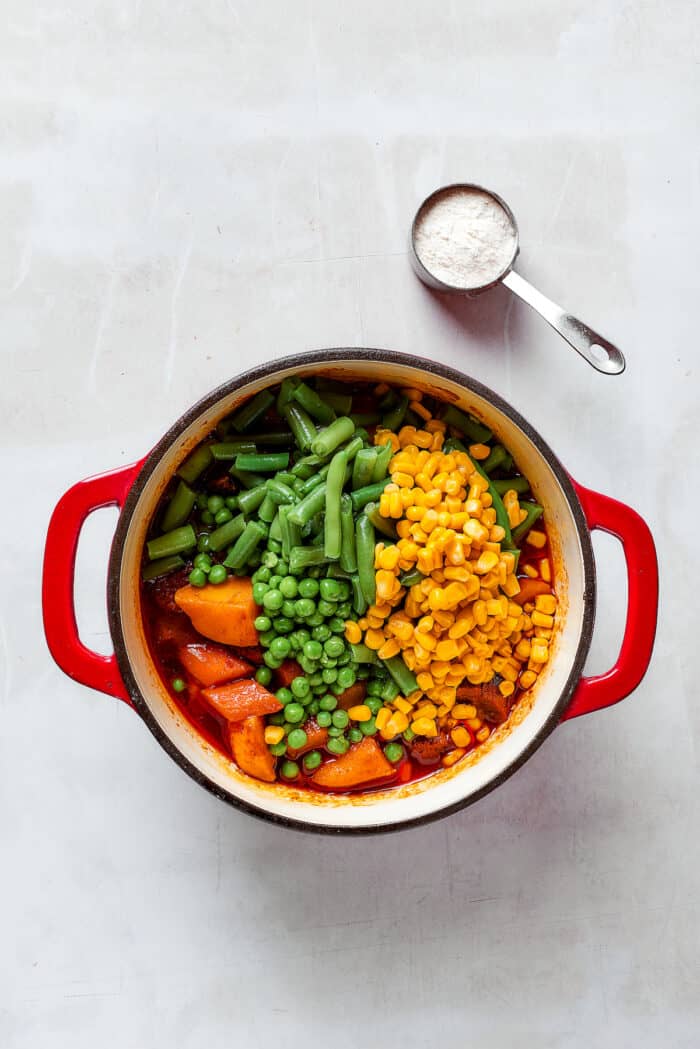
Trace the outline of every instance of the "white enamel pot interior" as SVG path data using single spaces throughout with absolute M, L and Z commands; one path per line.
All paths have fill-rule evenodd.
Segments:
M 477 799 L 513 773 L 537 748 L 558 723 L 578 683 L 590 642 L 594 612 L 595 574 L 589 530 L 570 479 L 552 451 L 522 417 L 489 389 L 456 371 L 419 358 L 382 350 L 339 349 L 302 354 L 250 371 L 210 394 L 179 419 L 147 458 L 124 504 L 113 545 L 109 573 L 109 617 L 119 668 L 134 705 L 162 746 L 195 780 L 221 798 L 262 817 L 302 828 L 333 832 L 363 832 L 394 829 L 444 815 Z M 141 616 L 139 578 L 142 548 L 151 516 L 170 478 L 186 455 L 237 405 L 260 390 L 292 374 L 390 382 L 419 389 L 453 403 L 485 422 L 514 456 L 520 470 L 529 478 L 535 498 L 545 506 L 560 610 L 550 659 L 534 688 L 484 746 L 455 765 L 419 781 L 387 790 L 352 796 L 320 795 L 278 784 L 268 785 L 251 779 L 204 740 L 178 710 L 162 684 L 147 648 Z

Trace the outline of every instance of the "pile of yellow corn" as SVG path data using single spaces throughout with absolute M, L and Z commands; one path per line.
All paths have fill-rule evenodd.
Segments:
M 379 712 L 376 723 L 383 738 L 390 739 L 409 728 L 413 734 L 431 738 L 442 728 L 451 729 L 456 748 L 470 746 L 467 731 L 455 722 L 463 719 L 479 742 L 490 734 L 470 704 L 457 704 L 457 688 L 466 682 L 475 685 L 490 682 L 496 673 L 503 679 L 498 687 L 504 698 L 533 685 L 542 666 L 547 662 L 557 600 L 550 594 L 540 594 L 522 607 L 512 599 L 520 593 L 513 553 L 500 548 L 506 532 L 497 524 L 487 480 L 475 469 L 473 460 L 487 457 L 489 448 L 473 444 L 468 452 L 444 452 L 445 424 L 429 415 L 417 391 L 410 390 L 412 409 L 426 421 L 423 429 L 405 425 L 398 433 L 378 429 L 375 444 L 391 443 L 395 453 L 390 463 L 391 480 L 380 497 L 380 515 L 396 520 L 397 544 L 378 543 L 375 550 L 376 602 L 357 623 L 347 623 L 346 636 L 352 643 L 362 640 L 383 659 L 400 653 L 408 667 L 415 672 L 420 691 L 397 699 Z M 513 528 L 524 518 L 516 491 L 509 491 L 503 501 Z M 425 577 L 407 589 L 400 582 L 399 574 L 416 569 Z M 547 543 L 545 533 L 531 530 L 527 540 L 537 548 Z M 541 576 L 551 581 L 550 563 L 541 561 Z M 537 576 L 537 570 L 528 565 L 524 573 Z

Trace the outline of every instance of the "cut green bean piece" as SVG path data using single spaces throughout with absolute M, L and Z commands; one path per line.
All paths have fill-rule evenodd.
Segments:
M 289 424 L 296 443 L 301 450 L 305 451 L 310 448 L 317 434 L 317 429 L 308 414 L 299 406 L 295 403 L 289 403 L 280 409 Z
M 340 567 L 348 573 L 355 573 L 357 569 L 357 561 L 355 545 L 355 531 L 352 502 L 348 494 L 343 494 L 341 500 L 340 516 L 341 538 Z
M 184 524 L 187 520 L 194 507 L 197 500 L 197 495 L 184 481 L 180 481 L 164 513 L 161 523 L 162 532 L 168 532 Z
M 384 489 L 389 482 L 388 478 L 356 490 L 351 493 L 351 497 L 354 508 L 356 512 L 362 509 L 367 503 L 375 501 L 380 497 Z
M 362 616 L 367 611 L 368 605 L 360 584 L 359 577 L 356 572 L 351 578 L 352 594 L 352 605 L 355 612 L 358 616 Z
M 530 490 L 530 485 L 528 479 L 522 476 L 511 478 L 494 480 L 492 483 L 495 490 L 502 496 L 509 490 L 513 490 L 520 494 L 524 494 Z
M 269 453 L 239 454 L 236 459 L 235 463 L 236 469 L 248 472 L 256 472 L 273 473 L 278 471 L 285 470 L 289 462 L 289 452 L 271 452 Z
M 354 437 L 343 447 L 348 462 L 353 461 L 360 450 L 363 450 L 364 446 L 364 439 L 356 432 Z
M 375 461 L 371 480 L 376 483 L 384 480 L 387 476 L 390 461 L 394 454 L 391 442 L 387 442 L 380 446 Z
M 304 496 L 310 492 L 319 484 L 325 480 L 328 474 L 330 464 L 326 464 L 325 466 L 318 468 L 316 473 L 315 473 L 303 482 L 299 489 L 300 494 Z
M 210 447 L 214 460 L 219 461 L 234 461 L 236 457 L 242 453 L 256 453 L 256 447 L 253 441 L 242 438 L 237 440 L 230 440 L 213 444 Z
M 398 430 L 402 424 L 408 408 L 408 397 L 402 396 L 396 405 L 388 410 L 383 417 L 382 422 L 382 428 L 394 431 Z
M 248 401 L 230 417 L 230 421 L 232 428 L 238 432 L 242 432 L 246 430 L 268 410 L 274 402 L 274 395 L 268 390 L 262 390 L 250 400 Z
M 453 405 L 449 405 L 445 410 L 442 416 L 442 420 L 449 426 L 455 427 L 468 437 L 472 443 L 485 443 L 489 441 L 493 435 L 490 429 Z
M 340 390 L 323 391 L 323 397 L 326 403 L 331 406 L 338 415 L 349 415 L 352 405 L 352 396 Z
M 398 541 L 398 534 L 396 528 L 395 522 L 391 519 L 384 518 L 380 513 L 378 504 L 372 502 L 365 505 L 364 511 L 376 529 L 393 542 Z
M 280 480 L 278 476 L 268 481 L 267 488 L 268 495 L 272 498 L 277 505 L 292 504 L 296 502 L 296 495 L 289 485 Z
M 208 539 L 208 549 L 217 552 L 232 544 L 242 534 L 246 526 L 245 516 L 241 513 L 210 533 Z
M 234 570 L 243 569 L 260 542 L 267 535 L 267 531 L 258 521 L 250 521 L 243 532 L 236 541 L 225 560 L 223 565 Z
M 508 457 L 508 453 L 502 445 L 498 444 L 491 450 L 487 459 L 482 461 L 481 465 L 484 471 L 489 474 L 494 470 L 502 466 Z
M 381 420 L 379 413 L 351 413 L 350 417 L 357 427 L 365 427 L 377 425 Z
M 177 555 L 161 558 L 146 565 L 142 570 L 142 580 L 147 581 L 169 574 L 185 566 L 183 558 Z
M 340 557 L 342 541 L 341 530 L 341 500 L 347 462 L 346 452 L 342 450 L 335 454 L 330 464 L 326 484 L 324 532 L 324 548 L 326 555 L 329 559 L 336 560 Z
M 313 390 L 304 382 L 300 382 L 293 392 L 293 397 L 304 410 L 310 415 L 317 419 L 324 425 L 328 425 L 335 419 L 336 415 L 335 411 L 317 392 Z
M 278 515 L 280 535 L 280 541 L 282 545 L 282 554 L 284 559 L 288 559 L 291 549 L 289 524 L 288 519 L 289 506 L 284 504 L 279 507 Z
M 274 518 L 277 512 L 277 505 L 274 500 L 266 490 L 265 497 L 258 510 L 258 517 L 267 524 L 270 524 Z
M 356 523 L 356 550 L 360 585 L 365 599 L 369 605 L 374 604 L 376 596 L 376 590 L 374 566 L 375 534 L 374 526 L 366 515 L 362 513 Z
M 321 565 L 328 563 L 328 559 L 322 546 L 313 546 L 305 547 L 300 546 L 291 548 L 289 560 L 289 569 L 292 574 L 297 574 L 310 567 Z
M 476 470 L 488 483 L 489 487 L 488 489 L 492 499 L 492 506 L 496 514 L 496 523 L 503 528 L 505 535 L 501 543 L 502 549 L 510 549 L 513 543 L 509 518 L 501 497 L 481 465 L 477 461 L 472 460 Z
M 543 513 L 543 507 L 537 503 L 531 502 L 520 502 L 520 508 L 526 511 L 527 516 L 512 532 L 512 539 L 515 544 L 519 543 L 525 536 Z
M 294 443 L 294 438 L 291 430 L 280 430 L 278 431 L 272 431 L 268 433 L 251 433 L 246 435 L 246 438 L 258 445 L 278 447 L 285 447 L 290 446 Z
M 267 492 L 264 482 L 256 487 L 241 492 L 238 496 L 238 507 L 245 514 L 249 516 L 259 508 L 263 501 Z
M 314 454 L 324 458 L 333 453 L 339 445 L 349 440 L 354 435 L 355 427 L 353 420 L 346 416 L 338 418 L 326 428 L 318 433 L 312 442 L 311 449 Z
M 301 380 L 295 376 L 289 376 L 281 384 L 277 399 L 277 409 L 281 414 L 284 408 L 293 400 L 295 387 L 300 384 Z
M 239 469 L 235 464 L 229 471 L 230 476 L 234 477 L 244 488 L 248 489 L 255 488 L 266 483 L 267 478 L 260 474 Z
M 187 524 L 149 541 L 147 545 L 148 556 L 150 561 L 172 556 L 193 550 L 197 543 L 197 538 L 192 524 Z
M 280 518 L 279 509 L 278 509 L 270 525 L 269 534 L 268 538 L 281 543 L 282 537 L 281 522 Z
M 372 482 L 374 466 L 377 458 L 378 452 L 377 448 L 372 447 L 359 450 L 354 458 L 352 477 L 352 488 L 355 490 L 363 488 Z
M 403 659 L 399 654 L 383 661 L 384 665 L 399 688 L 403 696 L 407 696 L 418 689 L 418 684 L 415 676 L 411 670 L 407 667 Z
M 399 580 L 402 586 L 410 587 L 421 582 L 425 577 L 421 572 L 415 569 L 404 572 L 401 576 Z
M 291 509 L 288 520 L 300 526 L 305 525 L 312 517 L 323 509 L 325 505 L 325 499 L 326 485 L 325 482 L 316 487 L 298 503 Z
M 375 664 L 379 661 L 375 652 L 363 643 L 349 645 L 352 661 L 358 663 L 366 663 Z
M 209 466 L 213 460 L 211 449 L 211 445 L 201 445 L 181 464 L 177 472 L 180 478 L 187 483 L 191 485 L 204 471 Z

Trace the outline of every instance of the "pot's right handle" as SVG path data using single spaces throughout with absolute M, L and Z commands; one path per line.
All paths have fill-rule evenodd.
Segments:
M 623 640 L 618 658 L 612 669 L 603 674 L 581 679 L 570 704 L 563 716 L 564 720 L 607 707 L 623 699 L 637 687 L 644 676 L 651 658 L 656 629 L 658 600 L 658 567 L 654 541 L 648 526 L 638 513 L 626 505 L 602 494 L 591 491 L 573 482 L 590 530 L 599 529 L 613 535 L 621 542 L 626 561 L 628 582 L 628 607 Z
M 88 649 L 79 638 L 74 607 L 74 571 L 78 540 L 84 521 L 96 509 L 116 504 L 121 506 L 143 463 L 138 463 L 76 483 L 61 497 L 52 515 L 48 529 L 43 567 L 42 602 L 45 634 L 51 654 L 61 669 L 75 681 L 132 704 L 119 671 L 115 656 L 103 656 Z

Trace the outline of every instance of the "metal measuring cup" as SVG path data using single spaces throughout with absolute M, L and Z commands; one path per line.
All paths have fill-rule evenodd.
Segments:
M 416 274 L 427 285 L 441 292 L 458 293 L 474 296 L 502 283 L 537 312 L 593 367 L 600 372 L 611 375 L 623 373 L 625 366 L 625 359 L 621 351 L 611 342 L 543 295 L 512 268 L 519 251 L 519 232 L 513 213 L 504 200 L 494 192 L 476 184 L 458 183 L 442 187 L 428 196 L 418 208 L 411 227 L 411 261 Z M 435 276 L 422 261 L 416 249 L 416 229 L 421 218 L 439 198 L 455 190 L 473 191 L 491 198 L 501 208 L 508 220 L 512 231 L 514 247 L 509 261 L 495 277 L 487 283 L 469 287 L 451 285 Z

